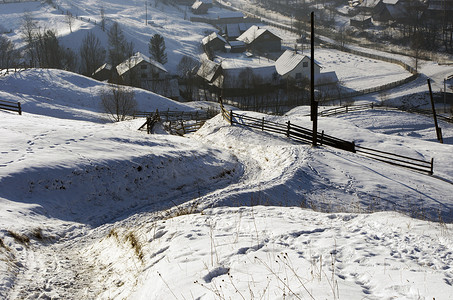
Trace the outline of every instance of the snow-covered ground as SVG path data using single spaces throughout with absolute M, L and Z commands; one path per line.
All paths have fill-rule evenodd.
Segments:
M 371 110 L 319 119 L 319 129 L 328 134 L 366 146 L 426 160 L 434 158 L 434 175 L 430 176 L 389 165 L 336 149 L 297 144 L 281 136 L 230 125 L 218 116 L 209 121 L 197 133 L 182 137 L 161 134 L 149 135 L 136 129 L 145 121 L 140 119 L 111 124 L 101 109 L 99 96 L 106 84 L 65 71 L 34 69 L 0 77 L 0 99 L 22 102 L 23 115 L 1 111 L 0 142 L 0 298 L 15 299 L 377 299 L 453 299 L 453 213 L 453 124 L 440 122 L 445 143 L 437 143 L 432 121 L 424 116 L 395 111 Z M 184 20 L 184 10 L 154 2 L 148 8 L 149 26 L 144 25 L 145 13 L 143 1 L 92 0 L 74 1 L 54 1 L 62 9 L 84 19 L 75 20 L 71 33 L 62 12 L 40 3 L 0 4 L 0 25 L 14 41 L 20 43 L 20 19 L 26 9 L 33 13 L 43 27 L 57 28 L 66 46 L 76 49 L 87 30 L 94 30 L 106 46 L 106 35 L 94 22 L 99 23 L 101 6 L 105 8 L 108 23 L 117 20 L 138 51 L 146 52 L 151 34 L 158 33 L 165 37 L 169 58 L 168 69 L 174 72 L 182 55 L 198 56 L 201 38 L 213 30 L 213 26 Z M 382 84 L 408 74 L 399 67 L 324 49 L 315 58 L 333 67 L 351 88 Z M 388 91 L 384 98 L 399 104 L 412 94 L 427 91 L 426 77 L 434 78 L 435 90 L 452 68 L 422 61 L 420 78 L 407 85 Z M 211 105 L 206 103 L 182 104 L 144 90 L 133 89 L 140 110 L 190 110 Z M 269 116 L 248 112 L 252 116 L 311 127 L 307 107 L 297 107 L 284 116 Z M 382 97 L 376 93 L 357 100 L 380 102 Z
M 0 77 L 1 99 L 23 101 L 24 115 L 1 111 L 0 168 L 0 297 L 9 299 L 30 298 L 99 299 L 238 299 L 364 299 L 449 299 L 453 297 L 452 246 L 453 170 L 451 166 L 453 125 L 441 122 L 446 141 L 443 145 L 436 142 L 434 130 L 425 117 L 401 112 L 373 110 L 320 119 L 319 128 L 329 134 L 367 146 L 425 159 L 435 158 L 434 177 L 385 164 L 339 150 L 293 143 L 282 136 L 230 125 L 218 116 L 209 121 L 197 133 L 182 137 L 161 134 L 149 135 L 136 129 L 144 122 L 139 119 L 112 124 L 105 121 L 96 94 L 106 85 L 69 72 L 37 69 Z M 151 93 L 136 90 L 137 100 L 146 110 L 165 109 L 191 110 L 201 104 L 183 105 Z M 298 107 L 284 116 L 264 116 L 268 119 L 310 127 L 307 107 Z M 258 118 L 264 115 L 248 112 Z

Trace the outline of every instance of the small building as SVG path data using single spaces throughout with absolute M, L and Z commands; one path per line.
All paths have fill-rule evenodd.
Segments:
M 91 73 L 91 77 L 99 81 L 110 81 L 113 77 L 114 79 L 114 73 L 116 73 L 116 69 L 113 69 L 111 64 L 105 63 L 97 69 L 92 75 Z
M 138 52 L 117 66 L 116 69 L 122 83 L 142 88 L 173 99 L 179 99 L 179 90 L 177 80 L 171 78 L 163 65 L 139 52 Z
M 233 53 L 241 53 L 246 51 L 246 45 L 244 42 L 238 41 L 230 41 L 225 47 L 226 52 Z
M 282 78 L 286 79 L 290 78 L 296 80 L 302 80 L 302 78 L 306 78 L 310 79 L 311 75 L 310 66 L 311 60 L 308 56 L 294 52 L 296 51 L 286 50 L 275 62 L 276 71 Z M 321 69 L 320 64 L 315 61 L 315 74 L 319 74 Z
M 216 63 L 208 59 L 203 59 L 201 64 L 197 72 L 197 75 L 203 79 L 211 85 L 217 86 L 221 86 L 220 78 L 222 74 L 222 70 L 221 65 L 220 63 Z
M 125 82 L 129 81 L 133 79 L 142 82 L 152 80 L 162 80 L 167 78 L 168 73 L 164 66 L 158 62 L 146 56 L 139 52 L 138 52 L 133 56 L 132 56 L 120 64 L 116 68 L 118 74 Z
M 270 31 L 270 30 L 253 25 L 246 31 L 237 38 L 238 41 L 244 42 L 249 50 L 253 51 L 257 51 L 261 53 L 276 52 L 281 51 L 281 41 L 282 39 L 275 34 Z
M 361 19 L 356 18 L 350 19 L 350 25 L 355 27 L 363 29 L 368 28 L 372 26 L 372 18 L 370 17 Z
M 225 36 L 228 41 L 232 41 L 237 40 L 238 37 L 250 28 L 253 24 L 249 23 L 228 23 L 223 26 L 223 31 Z
M 298 81 L 302 80 L 303 78 L 310 79 L 311 77 L 311 58 L 305 55 L 301 54 L 295 52 L 290 50 L 286 50 L 277 60 L 275 63 L 275 67 L 278 74 L 284 79 L 292 79 Z M 321 73 L 321 65 L 315 59 L 314 63 L 315 83 L 318 86 L 335 84 L 339 81 L 336 74 L 334 71 L 326 72 Z
M 372 16 L 373 20 L 380 22 L 403 21 L 407 18 L 408 13 L 406 9 L 405 4 L 400 0 L 380 0 L 373 10 Z
M 225 50 L 225 45 L 227 45 L 227 41 L 220 35 L 216 32 L 214 32 L 210 34 L 210 35 L 203 38 L 202 41 L 203 48 L 205 52 L 209 49 L 214 51 Z
M 225 12 L 219 13 L 219 15 L 217 17 L 216 24 L 226 24 L 239 23 L 243 22 L 245 17 L 243 13 L 238 11 L 233 11 L 229 12 Z
M 207 14 L 209 9 L 213 7 L 213 1 L 211 0 L 197 0 L 192 4 L 191 9 L 192 13 L 197 14 Z

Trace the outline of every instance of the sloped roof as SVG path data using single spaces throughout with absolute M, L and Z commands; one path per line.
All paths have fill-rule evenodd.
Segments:
M 229 37 L 238 37 L 241 35 L 240 26 L 239 28 L 238 24 L 226 24 L 226 30 Z
M 254 25 L 251 27 L 236 39 L 245 42 L 246 44 L 250 44 L 251 43 L 259 37 L 265 33 L 268 32 L 277 37 L 278 38 L 280 38 L 269 30 L 264 28 L 259 28 L 258 26 Z
M 93 74 L 95 74 L 101 71 L 101 70 L 105 70 L 103 69 L 110 71 L 112 70 L 112 68 L 111 64 L 105 63 L 102 65 L 97 69 L 96 70 Z
M 122 75 L 139 64 L 144 61 L 154 66 L 162 71 L 167 73 L 168 72 L 162 64 L 150 58 L 139 52 L 136 53 L 136 54 L 123 62 L 116 67 L 117 71 L 120 76 Z
M 210 60 L 206 59 L 207 60 L 203 60 L 202 64 L 198 70 L 197 75 L 205 79 L 210 82 L 214 80 L 216 72 L 221 66 L 221 65 Z
M 295 52 L 290 50 L 286 50 L 277 60 L 275 63 L 277 73 L 280 75 L 284 75 L 288 73 L 295 69 L 304 59 L 306 56 L 310 61 L 310 57 L 307 56 L 302 54 L 296 53 Z M 315 64 L 319 66 L 320 68 L 320 64 L 315 60 Z
M 338 82 L 338 78 L 335 71 L 329 71 L 331 72 L 320 73 L 315 75 L 315 85 L 322 85 L 333 84 Z
M 205 45 L 209 43 L 211 41 L 217 38 L 223 42 L 223 43 L 227 44 L 227 41 L 220 35 L 216 32 L 214 32 L 207 36 L 202 39 L 202 44 Z

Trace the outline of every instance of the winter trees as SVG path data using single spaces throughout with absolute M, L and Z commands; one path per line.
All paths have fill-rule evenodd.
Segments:
M 161 35 L 157 34 L 154 34 L 149 43 L 149 52 L 152 58 L 158 62 L 162 64 L 163 64 L 167 63 L 167 59 L 166 48 L 164 39 Z
M 23 38 L 26 44 L 26 53 L 30 61 L 30 66 L 38 66 L 44 68 L 57 68 L 70 70 L 74 70 L 76 63 L 76 55 L 72 50 L 62 47 L 59 43 L 57 36 L 57 31 L 52 29 L 43 29 L 37 26 L 37 23 L 31 14 L 27 12 L 23 15 L 21 30 Z
M 122 30 L 117 22 L 115 21 L 108 32 L 108 41 L 109 45 L 108 54 L 108 59 L 112 66 L 116 66 L 123 62 L 129 57 L 133 55 L 133 42 L 128 43 L 125 38 Z
M 14 47 L 14 45 L 6 36 L 2 35 L 0 35 L 0 69 L 4 69 L 3 68 L 7 69 L 13 66 L 15 62 L 16 56 L 16 51 Z
M 123 121 L 127 119 L 127 117 L 133 115 L 137 106 L 137 104 L 133 90 L 124 86 L 116 84 L 111 84 L 107 89 L 102 92 L 101 97 L 102 106 L 106 113 L 108 113 L 111 119 L 116 122 Z
M 177 67 L 179 75 L 184 82 L 185 87 L 184 96 L 187 100 L 193 100 L 193 92 L 197 70 L 199 66 L 199 62 L 193 58 L 187 56 L 183 56 L 180 61 Z
M 106 56 L 106 50 L 102 46 L 100 40 L 96 37 L 94 33 L 88 32 L 82 41 L 82 43 L 79 51 L 81 59 L 81 71 L 83 75 L 91 76 L 95 72 L 98 67 L 104 63 Z

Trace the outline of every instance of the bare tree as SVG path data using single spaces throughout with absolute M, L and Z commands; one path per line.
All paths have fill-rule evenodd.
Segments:
M 33 15 L 29 12 L 25 12 L 22 19 L 21 29 L 21 33 L 24 40 L 26 44 L 26 47 L 25 45 L 27 55 L 29 56 L 30 62 L 33 65 L 37 63 L 36 59 L 35 46 L 35 33 L 38 28 L 37 26 L 37 22 L 34 20 Z
M 193 100 L 193 91 L 195 83 L 195 78 L 197 71 L 198 66 L 199 68 L 199 62 L 196 60 L 188 56 L 183 56 L 180 61 L 177 67 L 179 75 L 184 82 L 185 88 L 184 97 L 188 100 Z
M 72 32 L 73 18 L 71 14 L 68 12 L 66 16 L 66 21 L 69 27 L 71 34 Z
M 102 30 L 105 31 L 105 10 L 103 6 L 101 6 L 100 11 L 101 20 L 100 25 Z
M 125 121 L 128 117 L 133 115 L 137 106 L 137 103 L 135 99 L 135 95 L 133 90 L 124 86 L 116 84 L 112 84 L 102 92 L 101 97 L 102 106 L 105 112 L 108 113 L 113 122 Z
M 16 53 L 17 53 L 14 47 L 14 45 L 6 36 L 2 35 L 0 35 L 0 69 L 3 68 L 7 69 L 11 67 L 14 63 L 16 59 Z
M 82 73 L 88 76 L 90 76 L 95 72 L 98 67 L 104 63 L 106 56 L 106 51 L 104 47 L 102 47 L 100 40 L 96 37 L 94 33 L 88 32 L 82 41 L 82 44 L 79 51 L 80 52 Z

